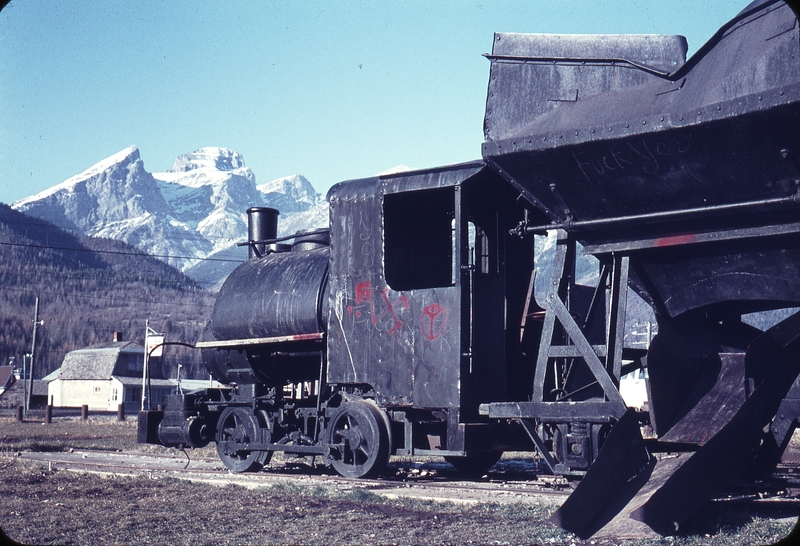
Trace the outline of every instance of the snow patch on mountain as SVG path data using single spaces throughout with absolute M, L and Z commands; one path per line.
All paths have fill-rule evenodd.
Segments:
M 179 156 L 172 167 L 168 172 L 175 173 L 186 172 L 196 170 L 233 171 L 240 169 L 250 171 L 245 166 L 243 157 L 238 152 L 224 148 L 214 147 L 205 147 L 190 153 Z

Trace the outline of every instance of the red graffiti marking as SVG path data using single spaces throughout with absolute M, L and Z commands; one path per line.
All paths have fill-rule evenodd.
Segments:
M 402 327 L 402 323 L 397 316 L 394 310 L 395 305 L 402 302 L 403 308 L 408 309 L 409 307 L 407 297 L 403 294 L 399 298 L 392 302 L 389 300 L 388 295 L 389 288 L 387 288 L 382 291 L 382 296 L 385 303 L 394 323 L 388 331 L 389 335 L 393 333 L 397 330 Z M 373 324 L 377 323 L 378 317 L 373 314 Z
M 432 341 L 441 336 L 445 329 L 447 321 L 447 311 L 438 304 L 433 303 L 425 307 L 420 318 L 420 325 L 423 336 L 427 339 Z
M 369 304 L 369 314 L 373 325 L 378 325 L 379 321 L 386 320 L 386 326 L 388 334 L 392 334 L 402 327 L 403 323 L 397 315 L 395 309 L 400 305 L 404 310 L 409 308 L 407 296 L 403 294 L 398 298 L 394 300 L 390 300 L 389 295 L 389 288 L 385 288 L 381 293 L 382 299 L 386 307 L 383 311 L 376 312 L 375 303 L 372 298 L 372 288 L 369 281 L 362 281 L 355 286 L 355 305 Z M 348 314 L 354 315 L 359 319 L 362 315 L 362 311 L 352 305 L 347 307 Z
M 369 301 L 371 300 L 371 286 L 369 281 L 364 281 L 356 285 L 355 290 L 355 294 L 356 304 Z

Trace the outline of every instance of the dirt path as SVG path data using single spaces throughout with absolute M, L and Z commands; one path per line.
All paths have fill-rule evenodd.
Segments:
M 321 469 L 312 469 L 305 465 L 293 467 L 278 462 L 262 472 L 242 474 L 230 473 L 218 460 L 207 458 L 187 458 L 179 451 L 173 456 L 135 452 L 109 452 L 89 450 L 74 450 L 70 452 L 21 452 L 20 457 L 46 464 L 53 469 L 108 475 L 138 475 L 154 479 L 173 478 L 218 485 L 237 485 L 250 489 L 270 488 L 276 485 L 289 483 L 296 486 L 322 486 L 343 491 L 359 488 L 387 498 L 410 498 L 471 504 L 488 503 L 531 503 L 560 505 L 571 490 L 563 479 L 550 476 L 540 476 L 533 472 L 533 464 L 525 461 L 503 461 L 490 476 L 471 481 L 459 480 L 446 463 L 412 463 L 392 462 L 380 479 L 368 480 L 345 479 Z

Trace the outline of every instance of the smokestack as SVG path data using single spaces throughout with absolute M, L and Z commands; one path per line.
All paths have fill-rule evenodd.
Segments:
M 252 245 L 256 241 L 261 241 L 273 239 L 277 238 L 277 229 L 279 210 L 266 207 L 253 207 L 247 210 L 248 220 L 248 238 L 249 246 L 248 257 L 253 258 L 264 254 L 268 245 L 262 244 Z
M 123 341 L 123 336 L 121 332 L 117 331 L 116 330 L 113 334 L 113 342 L 119 342 Z

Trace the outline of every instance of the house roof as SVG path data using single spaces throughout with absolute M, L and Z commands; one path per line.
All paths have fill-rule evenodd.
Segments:
M 40 379 L 44 382 L 49 382 L 53 380 L 58 378 L 60 372 L 60 368 L 58 368 Z M 36 381 L 38 380 L 33 380 Z
M 211 381 L 207 379 L 182 379 L 180 383 L 183 390 L 188 391 L 207 388 L 221 388 L 225 386 L 215 380 Z M 151 378 L 149 382 L 151 386 L 165 387 L 163 386 L 178 387 L 178 382 L 176 378 L 161 379 Z M 141 378 L 114 375 L 113 378 L 119 381 L 125 386 L 141 386 L 142 382 Z
M 84 379 L 109 379 L 114 374 L 119 355 L 124 353 L 143 356 L 144 352 L 143 347 L 135 344 L 131 341 L 125 342 L 108 342 L 69 352 L 65 357 L 58 377 L 63 380 Z
M 48 396 L 48 387 L 49 381 L 41 380 L 34 379 L 33 383 L 33 387 L 32 396 Z
M 117 380 L 125 386 L 142 386 L 142 377 L 119 376 L 115 375 L 112 377 Z M 177 380 L 173 379 L 149 379 L 149 383 L 151 387 L 162 387 L 166 386 L 173 387 L 177 386 Z
M 15 382 L 15 377 L 13 371 L 13 366 L 0 366 L 0 390 L 7 388 Z

